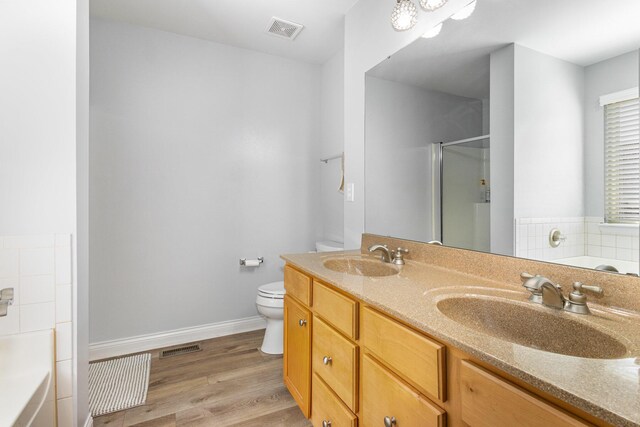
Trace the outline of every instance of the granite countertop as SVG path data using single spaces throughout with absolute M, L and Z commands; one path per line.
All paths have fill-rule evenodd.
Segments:
M 379 261 L 378 257 L 362 254 L 358 251 L 292 254 L 281 256 L 285 261 L 430 335 L 475 357 L 613 425 L 622 426 L 640 426 L 640 333 L 640 313 L 613 309 L 590 302 L 591 315 L 584 316 L 551 309 L 528 301 L 528 293 L 523 288 L 409 259 L 405 265 L 399 267 L 384 264 L 399 270 L 398 274 L 380 277 L 368 277 L 333 271 L 324 266 L 324 260 L 338 258 Z M 543 319 L 550 319 L 549 323 L 537 322 L 533 334 L 557 334 L 557 341 L 565 338 L 559 334 L 554 318 L 562 318 L 578 326 L 584 324 L 614 338 L 626 347 L 626 353 L 615 359 L 598 359 L 570 356 L 540 350 L 495 337 L 498 331 L 490 335 L 460 324 L 438 310 L 438 302 L 451 298 L 463 298 L 473 296 L 473 302 L 482 299 L 507 303 L 505 312 L 515 305 L 539 313 Z

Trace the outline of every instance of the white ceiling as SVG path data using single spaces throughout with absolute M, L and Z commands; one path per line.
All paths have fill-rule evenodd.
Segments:
M 390 80 L 403 82 L 429 89 L 474 98 L 487 98 L 489 94 L 489 53 L 510 43 L 515 43 L 582 66 L 586 66 L 640 48 L 640 0 L 618 0 L 612 1 L 584 0 L 478 0 L 476 11 L 469 19 L 462 21 L 446 21 L 440 35 L 432 39 L 420 39 L 372 69 L 369 74 Z
M 119 21 L 199 38 L 294 59 L 315 63 L 322 63 L 326 61 L 342 47 L 344 36 L 344 15 L 358 0 L 91 0 L 91 13 L 92 17 Z M 294 41 L 284 40 L 266 33 L 266 28 L 272 16 L 302 24 L 306 27 Z

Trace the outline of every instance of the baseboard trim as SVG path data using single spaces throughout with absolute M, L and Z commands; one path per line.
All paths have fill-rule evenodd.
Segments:
M 136 336 L 128 338 L 94 343 L 89 345 L 89 359 L 92 361 L 170 346 L 191 342 L 262 329 L 266 327 L 266 321 L 259 315 L 247 318 L 239 319 L 192 327 L 151 334 Z

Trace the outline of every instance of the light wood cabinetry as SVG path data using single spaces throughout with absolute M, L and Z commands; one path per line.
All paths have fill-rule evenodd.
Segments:
M 311 374 L 311 316 L 309 310 L 302 306 L 289 296 L 285 296 L 284 305 L 284 382 L 306 417 L 308 418 L 310 414 Z
M 312 279 L 308 276 L 289 266 L 285 266 L 284 278 L 286 294 L 292 297 L 294 297 L 307 306 L 311 306 L 311 295 L 312 297 L 311 289 Z
M 357 418 L 340 400 L 322 380 L 317 374 L 314 374 L 312 384 L 313 391 L 312 404 L 312 415 L 311 419 L 314 426 L 327 427 L 357 427 Z
M 362 406 L 361 417 L 363 426 L 385 426 L 385 418 L 401 426 L 444 427 L 445 412 L 415 391 L 368 355 L 365 354 L 362 359 Z
M 312 338 L 312 363 L 313 371 L 321 377 L 353 412 L 357 412 L 357 386 L 358 347 L 340 334 L 318 317 L 314 317 L 314 326 Z
M 599 426 L 608 425 L 527 385 L 508 380 L 508 375 L 475 360 L 463 352 L 438 341 L 397 319 L 382 313 L 350 295 L 287 265 L 285 269 L 285 340 L 284 371 L 285 383 L 305 415 L 312 420 L 314 427 L 373 427 L 389 425 L 400 427 L 490 427 L 505 426 L 542 427 L 581 427 L 590 425 L 583 418 Z
M 361 312 L 362 343 L 364 347 L 387 365 L 394 371 L 406 378 L 408 382 L 422 393 L 440 401 L 445 401 L 444 361 L 445 357 L 445 346 L 416 332 L 397 322 L 365 306 Z
M 339 331 L 348 337 L 353 340 L 357 339 L 358 311 L 358 306 L 357 302 L 331 289 L 327 286 L 315 280 L 313 286 L 313 290 L 314 312 L 321 316 Z
M 462 361 L 460 371 L 462 420 L 470 426 L 479 427 L 508 426 L 535 427 L 546 427 L 550 426 L 559 427 L 584 427 L 588 424 L 548 404 L 537 397 L 523 390 L 469 361 Z

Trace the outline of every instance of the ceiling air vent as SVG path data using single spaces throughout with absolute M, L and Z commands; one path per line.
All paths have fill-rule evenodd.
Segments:
M 292 22 L 275 17 L 273 17 L 269 23 L 267 30 L 269 34 L 282 38 L 290 40 L 294 40 L 302 30 L 304 27 L 303 25 Z

